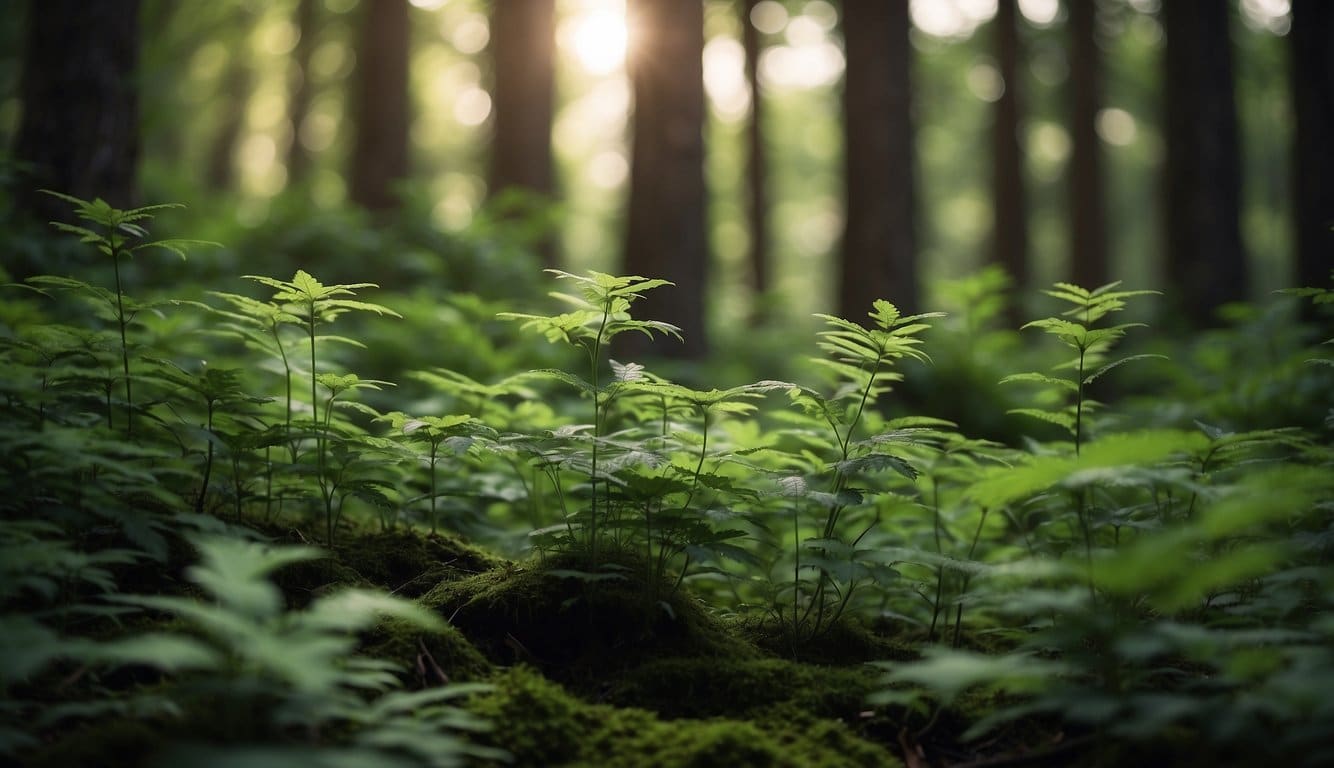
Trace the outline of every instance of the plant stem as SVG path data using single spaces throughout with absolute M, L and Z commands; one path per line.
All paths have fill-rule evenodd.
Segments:
M 120 247 L 119 239 L 115 233 L 115 227 L 111 226 L 108 239 L 112 257 L 116 292 L 116 317 L 119 329 L 126 396 L 126 416 L 127 420 L 126 431 L 127 436 L 133 435 L 133 408 L 132 389 L 128 357 L 127 333 L 126 329 L 127 323 L 123 303 L 123 293 L 121 276 L 119 266 Z
M 198 515 L 203 513 L 205 499 L 209 485 L 214 455 L 213 443 L 210 438 L 207 442 L 206 457 L 201 487 L 196 503 L 195 511 Z M 213 423 L 214 401 L 210 399 L 207 403 L 207 418 L 206 423 L 207 431 L 212 437 L 213 429 Z
M 429 463 L 430 477 L 430 510 L 431 530 L 432 534 L 436 533 L 437 527 L 437 510 L 436 506 L 437 490 L 436 467 L 437 462 L 438 440 L 433 440 L 431 443 Z

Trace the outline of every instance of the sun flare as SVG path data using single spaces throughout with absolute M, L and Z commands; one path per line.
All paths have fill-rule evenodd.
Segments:
M 603 75 L 612 73 L 624 65 L 628 44 L 628 34 L 623 3 L 602 1 L 585 4 L 585 8 L 571 22 L 568 45 L 580 65 L 591 74 Z

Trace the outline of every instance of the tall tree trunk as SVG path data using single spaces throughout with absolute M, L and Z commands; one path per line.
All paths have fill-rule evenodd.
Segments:
M 205 180 L 209 188 L 216 191 L 229 191 L 235 187 L 235 152 L 245 124 L 247 109 L 253 83 L 250 59 L 244 52 L 233 52 L 228 63 L 228 68 L 222 86 L 223 91 L 218 99 L 222 113 L 209 153 Z M 244 31 L 249 32 L 248 23 Z
M 847 59 L 843 99 L 845 118 L 845 220 L 838 301 L 839 315 L 863 323 L 875 300 L 887 299 L 904 312 L 915 312 L 919 306 L 914 231 L 914 187 L 913 136 L 910 112 L 910 47 L 907 2 L 877 0 L 846 0 L 843 6 L 843 29 Z
M 1004 268 L 1013 280 L 1017 296 L 1029 288 L 1030 274 L 1028 255 L 1027 210 L 1024 177 L 1024 158 L 1020 122 L 1021 102 L 1020 62 L 1021 58 L 1016 0 L 999 0 L 993 24 L 997 58 L 1003 85 L 1002 94 L 995 104 L 992 135 L 993 151 L 992 197 L 993 203 L 992 260 Z M 1022 312 L 1016 301 L 1010 308 L 1009 317 L 1012 323 L 1022 320 Z
M 767 157 L 763 126 L 764 118 L 764 102 L 758 75 L 758 66 L 761 49 L 759 31 L 751 20 L 751 15 L 760 0 L 745 0 L 742 4 L 742 40 L 745 53 L 745 73 L 751 96 L 751 109 L 747 124 L 747 158 L 746 179 L 748 203 L 747 216 L 749 239 L 748 257 L 752 294 L 751 322 L 759 323 L 764 319 L 763 307 L 770 285 L 767 174 Z
M 671 280 L 676 285 L 650 293 L 634 310 L 639 317 L 673 322 L 683 330 L 684 344 L 663 344 L 654 349 L 666 355 L 699 358 L 707 351 L 704 303 L 708 253 L 704 167 L 703 3 L 678 0 L 629 0 L 630 26 L 635 32 L 628 61 L 634 102 L 632 160 L 624 266 L 626 273 Z
M 357 52 L 353 119 L 355 130 L 349 178 L 349 197 L 355 203 L 374 213 L 397 208 L 400 202 L 393 186 L 408 175 L 408 144 L 409 112 L 408 95 L 409 21 L 407 0 L 366 0 L 361 25 L 361 35 Z
M 299 0 L 294 21 L 298 31 L 298 41 L 293 51 L 289 77 L 289 93 L 288 118 L 291 135 L 287 153 L 288 184 L 300 184 L 308 177 L 311 166 L 310 153 L 301 140 L 301 132 L 309 113 L 314 90 L 312 80 L 311 63 L 318 36 L 318 0 Z
M 488 192 L 493 199 L 509 190 L 519 190 L 549 199 L 554 192 L 551 135 L 553 117 L 555 0 L 503 0 L 492 4 L 490 45 L 494 76 L 493 94 L 494 117 L 490 172 Z M 554 266 L 556 261 L 554 244 L 549 236 L 536 245 L 546 266 Z
M 1334 143 L 1334 54 L 1334 4 L 1323 0 L 1292 0 L 1292 28 L 1290 34 L 1293 100 L 1296 122 L 1295 137 L 1296 279 L 1298 286 L 1329 286 L 1334 262 Z
M 1096 129 L 1096 120 L 1102 94 L 1101 69 L 1096 34 L 1097 3 L 1078 0 L 1069 4 L 1070 94 L 1071 106 L 1072 150 L 1070 170 L 1071 218 L 1071 278 L 1075 283 L 1088 288 L 1098 287 L 1109 282 L 1108 240 L 1105 217 L 1101 144 Z
M 99 196 L 115 206 L 126 207 L 137 204 L 137 166 L 140 152 L 139 101 L 136 80 L 139 55 L 139 0 L 34 0 L 28 4 L 26 40 L 20 87 L 23 109 L 12 151 L 16 160 L 29 168 L 14 195 L 18 209 L 40 221 L 67 217 L 68 206 L 36 191 L 43 187 L 89 199 Z
M 1166 35 L 1166 114 L 1167 272 L 1170 290 L 1185 322 L 1199 326 L 1211 324 L 1215 309 L 1227 302 L 1246 298 L 1248 272 L 1239 229 L 1240 201 L 1240 165 L 1231 48 L 1228 27 L 1228 3 L 1223 0 L 1163 3 L 1162 18 Z

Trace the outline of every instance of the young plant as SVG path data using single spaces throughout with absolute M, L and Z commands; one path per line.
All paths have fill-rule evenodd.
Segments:
M 915 468 L 886 449 L 898 442 L 912 442 L 919 424 L 909 423 L 867 440 L 855 441 L 854 436 L 879 397 L 888 391 L 890 383 L 902 380 L 902 375 L 892 367 L 905 358 L 924 362 L 929 359 L 919 348 L 923 341 L 917 335 L 931 326 L 921 321 L 942 316 L 937 312 L 903 317 L 893 304 L 879 299 L 868 314 L 869 327 L 830 315 L 818 315 L 830 328 L 820 332 L 818 346 L 827 356 L 812 361 L 831 372 L 839 386 L 829 398 L 808 387 L 792 387 L 788 395 L 809 417 L 829 430 L 825 449 L 833 449 L 826 471 L 830 471 L 828 492 L 812 492 L 811 485 L 804 477 L 792 476 L 782 482 L 784 496 L 817 501 L 824 509 L 824 519 L 815 538 L 802 540 L 799 500 L 792 504 L 794 550 L 792 612 L 787 624 L 794 640 L 808 639 L 826 632 L 846 610 L 860 580 L 869 574 L 864 564 L 854 563 L 856 546 L 875 523 L 855 535 L 843 532 L 841 524 L 848 509 L 863 502 L 864 495 L 849 482 L 863 473 L 889 469 L 913 481 L 917 475 Z M 818 574 L 813 588 L 802 606 L 803 568 L 814 568 Z M 811 549 L 813 554 L 803 566 L 802 549 Z
M 346 381 L 343 377 L 325 378 L 325 385 L 330 388 L 331 394 L 326 405 L 324 422 L 320 418 L 318 387 L 321 382 L 317 352 L 318 342 L 336 342 L 357 346 L 362 344 L 348 337 L 316 334 L 318 329 L 333 322 L 344 313 L 357 311 L 400 317 L 395 311 L 381 305 L 347 298 L 356 295 L 356 289 L 378 287 L 373 282 L 326 286 L 303 270 L 298 270 L 290 282 L 253 274 L 245 277 L 277 290 L 270 300 L 282 309 L 271 317 L 276 339 L 276 324 L 291 322 L 302 328 L 309 345 L 311 425 L 315 440 L 316 477 L 326 521 L 326 542 L 332 546 L 334 534 L 334 504 L 336 485 L 328 474 L 331 409 L 337 394 L 350 387 L 375 386 L 376 382 Z M 282 351 L 282 342 L 278 339 L 277 346 Z
M 27 282 L 34 287 L 75 291 L 91 298 L 105 306 L 116 326 L 119 336 L 119 347 L 125 396 L 126 434 L 132 436 L 134 407 L 130 361 L 130 347 L 127 330 L 137 314 L 158 305 L 133 301 L 124 294 L 121 270 L 122 261 L 140 251 L 152 248 L 166 249 L 184 259 L 188 246 L 217 244 L 203 241 L 179 239 L 143 240 L 150 234 L 142 223 L 151 220 L 159 210 L 184 207 L 178 204 L 160 204 L 125 210 L 114 208 L 99 198 L 89 201 L 58 192 L 42 190 L 47 193 L 73 205 L 78 218 L 86 222 L 87 226 L 60 222 L 51 222 L 56 229 L 79 237 L 80 242 L 92 245 L 112 262 L 115 292 L 76 279 L 53 276 L 31 277 Z
M 1090 291 L 1069 283 L 1056 283 L 1053 290 L 1044 290 L 1046 294 L 1073 306 L 1060 315 L 1036 320 L 1026 324 L 1024 328 L 1037 328 L 1052 336 L 1074 353 L 1074 357 L 1057 366 L 1057 370 L 1072 370 L 1071 378 L 1056 377 L 1037 372 L 1008 375 L 1001 383 L 1033 382 L 1063 393 L 1058 400 L 1062 405 L 1054 409 L 1023 408 L 1011 411 L 1058 425 L 1070 433 L 1073 439 L 1075 454 L 1079 453 L 1085 437 L 1085 413 L 1099 404 L 1086 396 L 1086 387 L 1111 370 L 1134 360 L 1163 357 L 1159 355 L 1142 354 L 1109 359 L 1110 350 L 1131 328 L 1143 327 L 1143 323 L 1128 323 L 1096 328 L 1095 324 L 1110 314 L 1124 309 L 1128 298 L 1160 294 L 1150 290 L 1116 291 L 1119 280 Z
M 608 405 L 616 395 L 617 382 L 603 386 L 601 373 L 608 346 L 615 337 L 625 332 L 639 332 L 651 338 L 656 334 L 680 337 L 679 329 L 666 322 L 633 319 L 630 313 L 631 304 L 650 290 L 672 284 L 668 281 L 634 276 L 615 276 L 593 271 L 584 277 L 558 270 L 546 270 L 559 278 L 577 283 L 579 295 L 555 292 L 550 295 L 572 307 L 571 311 L 552 315 L 502 313 L 500 317 L 522 322 L 522 328 L 539 331 L 552 343 L 562 342 L 583 350 L 588 362 L 588 380 L 557 369 L 545 369 L 532 372 L 535 376 L 553 379 L 568 384 L 592 400 L 592 427 L 588 476 L 590 487 L 586 542 L 591 564 L 598 564 L 599 527 L 608 513 L 606 509 L 599 509 L 599 483 L 603 484 L 603 495 L 610 493 L 606 486 L 608 479 L 599 466 Z
M 425 497 L 429 500 L 429 520 L 431 534 L 437 533 L 438 524 L 437 501 L 439 497 L 437 468 L 443 452 L 463 456 L 473 444 L 479 434 L 494 433 L 469 415 L 411 417 L 401 412 L 393 412 L 383 417 L 391 423 L 392 428 L 403 436 L 404 441 L 418 449 L 419 458 L 428 466 L 429 490 Z M 420 455 L 420 448 L 425 448 L 425 455 Z

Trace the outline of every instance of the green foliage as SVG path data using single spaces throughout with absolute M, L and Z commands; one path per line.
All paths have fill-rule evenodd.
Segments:
M 978 749 L 1069 734 L 1072 749 L 1146 749 L 1187 737 L 1205 759 L 1254 758 L 1259 744 L 1297 766 L 1324 762 L 1325 688 L 1334 683 L 1330 613 L 1331 500 L 1328 369 L 1282 312 L 1258 310 L 1185 353 L 1188 363 L 1120 348 L 1134 324 L 1107 324 L 1138 292 L 1057 284 L 1048 294 L 1071 309 L 1029 324 L 1057 341 L 1058 364 L 1006 376 L 1021 360 L 1046 360 L 993 326 L 1003 289 L 993 273 L 945 292 L 963 314 L 905 316 L 877 301 L 864 324 L 822 314 L 813 359 L 788 379 L 670 381 L 652 360 L 612 360 L 609 346 L 620 333 L 677 336 L 673 326 L 632 316 L 634 303 L 663 280 L 555 272 L 575 288 L 552 315 L 500 313 L 556 348 L 580 350 L 583 364 L 568 370 L 557 353 L 501 352 L 492 303 L 462 298 L 409 302 L 390 332 L 377 324 L 400 313 L 359 298 L 371 283 L 326 284 L 303 270 L 289 280 L 250 276 L 265 298 L 215 287 L 142 301 L 69 276 L 34 277 L 4 309 L 0 346 L 0 626 L 0 753 L 7 759 L 78 763 L 79 726 L 162 764 L 270 763 L 448 765 L 498 756 L 477 744 L 512 747 L 519 765 L 590 762 L 840 764 L 830 750 L 867 765 L 891 761 L 882 747 Z M 140 227 L 158 207 L 125 212 L 72 199 L 89 226 L 73 232 L 116 262 L 149 243 Z M 744 701 L 746 719 L 665 722 L 652 712 L 587 704 L 528 670 L 498 674 L 490 691 L 446 684 L 454 673 L 471 680 L 521 660 L 581 691 L 683 717 L 733 717 Z M 1017 439 L 1003 418 L 1013 396 L 1033 392 L 1028 414 L 1059 427 L 1061 440 Z M 371 346 L 394 335 L 423 354 L 397 365 L 408 386 L 395 389 Z M 1272 340 L 1277 386 L 1254 389 L 1236 359 Z M 972 398 L 994 417 L 1000 443 L 955 423 L 949 402 Z M 537 555 L 528 563 L 505 563 L 456 543 L 455 532 Z M 884 659 L 882 678 L 850 665 L 825 673 L 766 656 L 775 653 L 829 663 Z M 239 522 L 300 543 L 315 526 L 340 563 L 309 547 L 272 545 Z M 467 308 L 467 319 L 427 338 L 439 307 Z M 672 711 L 660 700 L 676 687 L 708 696 Z M 934 416 L 919 415 L 921 381 L 937 388 Z M 486 342 L 450 338 L 470 323 L 486 324 Z M 1128 372 L 1152 380 L 1153 403 L 1143 399 Z M 442 365 L 460 354 L 480 358 L 465 371 Z M 379 528 L 379 545 L 345 533 Z M 1116 402 L 1095 412 L 1090 388 Z M 946 371 L 902 364 L 946 359 Z M 481 736 L 477 714 L 499 729 Z M 369 581 L 416 602 L 365 588 Z
M 1023 327 L 1040 329 L 1074 352 L 1075 357 L 1060 364 L 1058 370 L 1072 370 L 1072 377 L 1065 379 L 1034 372 L 1007 376 L 1001 383 L 1018 382 L 1036 383 L 1054 391 L 1057 408 L 1017 408 L 1014 412 L 1058 425 L 1070 433 L 1074 441 L 1075 452 L 1079 453 L 1085 432 L 1085 413 L 1099 404 L 1085 396 L 1085 388 L 1110 371 L 1128 362 L 1153 356 L 1139 355 L 1109 359 L 1110 351 L 1129 329 L 1143 326 L 1138 323 L 1127 323 L 1099 328 L 1093 327 L 1107 315 L 1124 310 L 1127 299 L 1144 295 L 1155 295 L 1155 291 L 1115 291 L 1118 281 L 1090 291 L 1068 283 L 1057 283 L 1053 290 L 1044 291 L 1047 295 L 1073 305 L 1059 316 L 1032 321 Z

